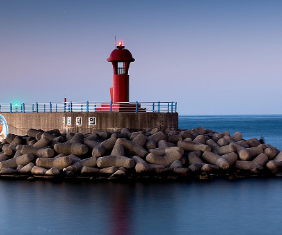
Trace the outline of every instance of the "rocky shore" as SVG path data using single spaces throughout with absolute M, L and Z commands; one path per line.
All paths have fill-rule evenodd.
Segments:
M 88 179 L 95 180 L 104 179 L 108 180 L 115 179 L 191 179 L 195 178 L 208 179 L 215 177 L 227 177 L 233 179 L 251 176 L 259 176 L 268 177 L 279 176 L 282 169 L 282 153 L 276 148 L 267 144 L 262 144 L 255 138 L 245 140 L 239 131 L 231 135 L 226 131 L 221 133 L 200 127 L 188 130 L 181 129 L 174 131 L 163 132 L 156 129 L 132 132 L 125 128 L 117 132 L 96 131 L 88 134 L 74 133 L 62 133 L 58 130 L 45 131 L 41 130 L 29 129 L 26 136 L 19 136 L 12 134 L 8 134 L 6 139 L 0 143 L 0 177 L 35 179 L 35 178 L 66 179 Z

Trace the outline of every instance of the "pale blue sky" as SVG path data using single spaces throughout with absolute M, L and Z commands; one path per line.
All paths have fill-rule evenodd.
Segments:
M 282 1 L 266 0 L 232 0 L 138 1 L 54 0 L 0 0 L 0 59 L 1 103 L 16 102 L 62 102 L 65 95 L 69 101 L 110 101 L 109 89 L 112 85 L 112 65 L 106 61 L 114 47 L 114 36 L 123 41 L 126 48 L 130 50 L 136 61 L 130 66 L 130 101 L 178 101 L 178 114 L 282 114 L 282 101 L 280 97 L 282 70 Z

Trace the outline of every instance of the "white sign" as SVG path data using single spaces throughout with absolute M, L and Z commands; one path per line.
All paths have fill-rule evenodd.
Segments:
M 67 125 L 71 125 L 71 117 L 67 117 Z
M 89 117 L 88 119 L 89 123 L 88 121 L 89 125 L 96 125 L 96 117 Z
M 76 125 L 82 125 L 82 117 L 76 117 Z

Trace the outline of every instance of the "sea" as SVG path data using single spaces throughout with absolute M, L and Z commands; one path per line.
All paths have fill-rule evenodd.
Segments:
M 21 234 L 35 235 L 42 234 L 76 235 L 91 234 L 120 235 L 146 235 L 150 234 L 163 235 L 213 234 L 218 235 L 239 235 L 280 234 L 282 230 L 282 178 L 258 178 L 254 177 L 235 180 L 224 179 L 202 180 L 167 181 L 156 180 L 132 182 L 84 181 L 68 181 L 56 182 L 45 180 L 37 180 L 36 181 L 0 179 L 0 235 Z M 179 128 L 188 129 L 203 127 L 219 132 L 228 131 L 231 135 L 237 131 L 242 133 L 244 139 L 264 136 L 265 142 L 282 150 L 282 115 L 231 115 L 229 116 L 179 116 Z

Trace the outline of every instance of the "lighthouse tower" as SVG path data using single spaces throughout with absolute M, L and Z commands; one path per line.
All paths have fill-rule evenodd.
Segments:
M 131 52 L 129 50 L 125 49 L 121 42 L 119 42 L 117 48 L 112 51 L 109 58 L 108 57 L 107 61 L 112 63 L 113 69 L 113 86 L 114 87 L 110 88 L 111 100 L 113 103 L 118 102 L 129 102 L 129 77 L 128 72 L 130 63 L 135 61 L 135 60 L 132 56 Z

